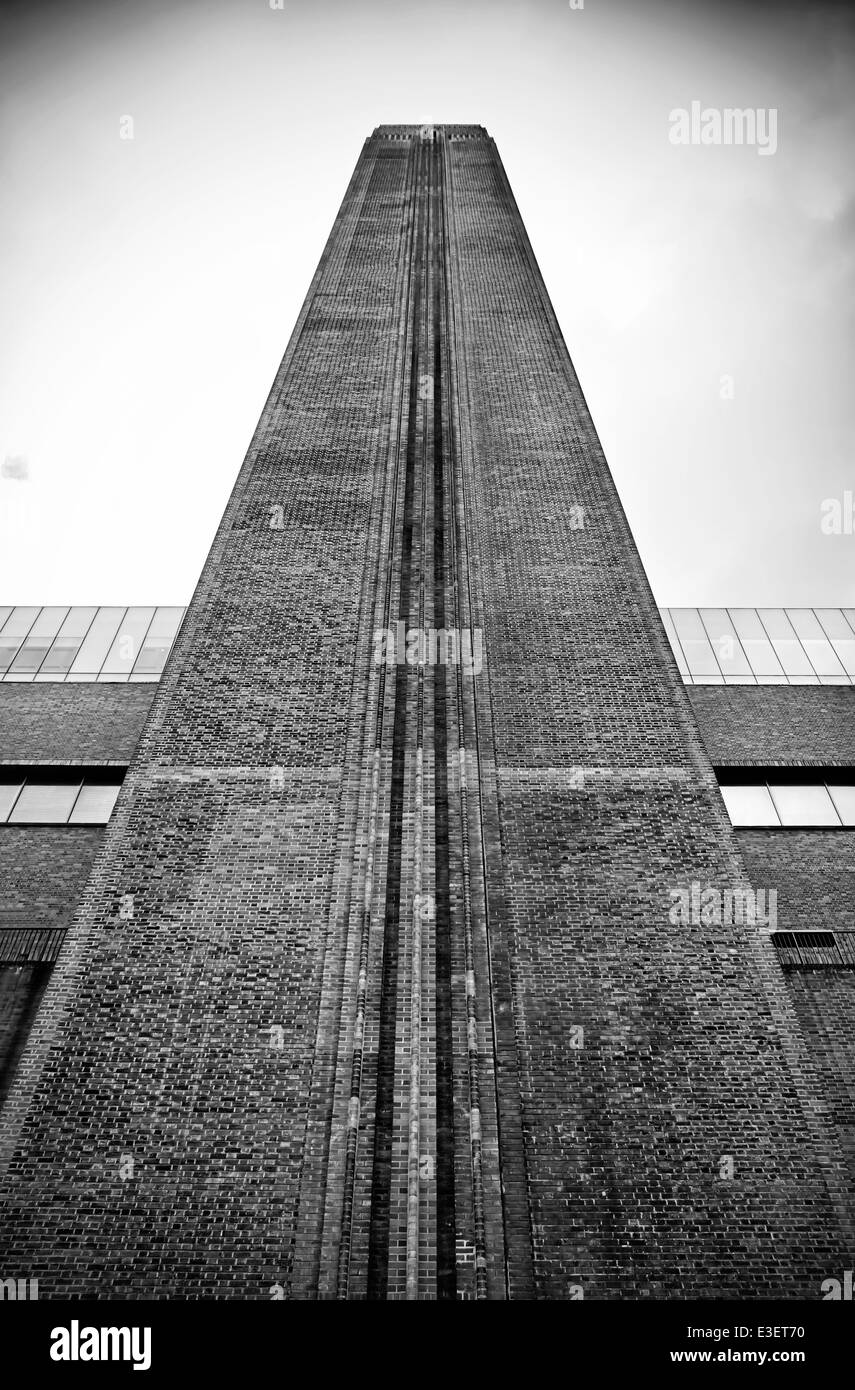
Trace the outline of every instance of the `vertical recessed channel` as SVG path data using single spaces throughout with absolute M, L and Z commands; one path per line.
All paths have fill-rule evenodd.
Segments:
M 439 661 L 434 667 L 435 879 L 436 1039 L 436 1107 L 437 1299 L 456 1299 L 454 1172 L 453 1053 L 449 873 L 448 749 L 446 668 Z M 433 534 L 434 624 L 440 632 L 446 627 L 445 591 L 447 580 L 445 533 L 446 490 L 445 485 L 446 454 L 443 412 L 443 294 L 445 279 L 445 255 L 441 150 L 434 144 L 431 155 L 434 171 L 433 185 L 436 204 L 432 314 L 433 346 L 433 439 L 434 525 Z
M 402 858 L 408 713 L 412 668 L 402 660 L 403 653 L 398 652 L 395 676 L 389 827 L 379 1025 L 375 1125 L 367 1283 L 367 1297 L 376 1300 L 386 1299 L 388 1286 L 392 1177 L 401 911 Z M 425 192 L 426 174 L 421 143 L 416 148 L 417 169 L 416 194 L 419 203 L 416 241 L 413 253 L 410 381 L 409 385 L 403 517 L 400 552 L 399 631 L 409 629 L 412 592 L 419 575 L 413 575 L 414 519 L 418 449 L 418 403 L 421 356 L 421 328 L 427 212 Z

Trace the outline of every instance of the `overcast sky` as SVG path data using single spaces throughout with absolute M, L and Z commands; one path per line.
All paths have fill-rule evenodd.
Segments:
M 434 3 L 410 0 L 283 0 L 204 0 L 29 3 L 18 10 L 5 1 L 0 22 L 0 601 L 8 603 L 187 603 L 365 136 L 380 122 L 482 123 L 496 139 L 657 598 L 661 604 L 855 604 L 855 533 L 823 534 L 822 502 L 855 491 L 855 307 L 855 27 L 848 7 L 624 0 Z M 777 111 L 776 153 L 749 146 L 673 145 L 668 114 L 692 104 Z

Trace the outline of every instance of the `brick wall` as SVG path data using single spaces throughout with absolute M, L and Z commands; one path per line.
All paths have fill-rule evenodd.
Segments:
M 152 683 L 0 682 L 0 761 L 25 763 L 79 761 L 128 763 L 133 755 L 157 688 Z
M 0 959 L 0 1108 L 6 1096 L 18 1062 L 49 977 L 51 969 L 50 964 L 36 963 L 8 962 Z
M 736 834 L 753 885 L 778 890 L 777 921 L 780 930 L 836 932 L 840 940 L 855 941 L 855 831 L 794 830 L 776 831 L 745 829 Z M 821 1092 L 848 1163 L 850 1190 L 855 1194 L 855 1050 L 855 969 L 850 965 L 788 966 L 785 971 L 786 984 L 820 1080 Z
M 51 927 L 68 926 L 79 903 L 96 855 L 104 837 L 104 826 L 35 826 L 1 825 L 0 830 L 0 931 L 27 926 Z
M 855 1191 L 855 1028 L 855 969 L 845 969 L 829 967 L 791 968 L 786 971 L 787 985 L 821 1080 L 822 1092 L 848 1164 L 851 1186 Z
M 844 830 L 785 830 L 739 829 L 737 838 L 750 878 L 756 886 L 776 887 L 778 891 L 778 915 L 782 930 L 837 930 L 855 925 L 855 832 Z
M 763 686 L 692 686 L 686 688 L 708 755 L 714 764 L 835 763 L 855 765 L 855 688 L 840 686 L 807 686 L 771 685 Z
M 691 687 L 687 690 L 709 755 L 716 764 L 786 764 L 847 765 L 855 763 L 855 690 L 832 686 L 770 686 L 762 687 Z M 743 828 L 736 832 L 736 839 L 753 886 L 777 891 L 777 921 L 781 931 L 826 931 L 848 941 L 855 926 L 855 831 L 744 829 Z M 855 1058 L 852 1041 L 855 1031 L 855 974 L 851 966 L 787 964 L 784 974 L 787 990 L 799 1020 L 819 1082 L 819 1089 L 849 1168 L 849 1190 L 855 1194 Z
M 44 990 L 62 930 L 71 923 L 105 834 L 102 826 L 31 826 L 3 824 L 0 828 L 0 1005 L 0 1067 L 5 1097 Z M 153 684 L 39 683 L 0 682 L 0 763 L 130 762 L 155 692 Z

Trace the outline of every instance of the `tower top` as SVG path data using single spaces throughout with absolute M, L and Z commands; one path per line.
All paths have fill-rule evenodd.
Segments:
M 475 139 L 490 139 L 488 133 L 484 127 L 477 125 L 465 125 L 431 124 L 417 125 L 381 125 L 375 128 L 370 138 L 384 140 L 428 140 L 436 138 L 444 138 L 450 140 Z

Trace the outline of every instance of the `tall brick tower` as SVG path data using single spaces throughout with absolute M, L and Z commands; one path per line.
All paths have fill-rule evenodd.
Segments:
M 773 951 L 761 926 L 709 910 L 674 914 L 675 897 L 746 887 L 733 835 L 626 521 L 495 146 L 482 128 L 383 126 L 367 139 L 214 543 L 3 1116 L 2 1158 L 5 1263 L 50 1296 L 302 1299 L 811 1297 L 851 1250 L 841 1164 Z

